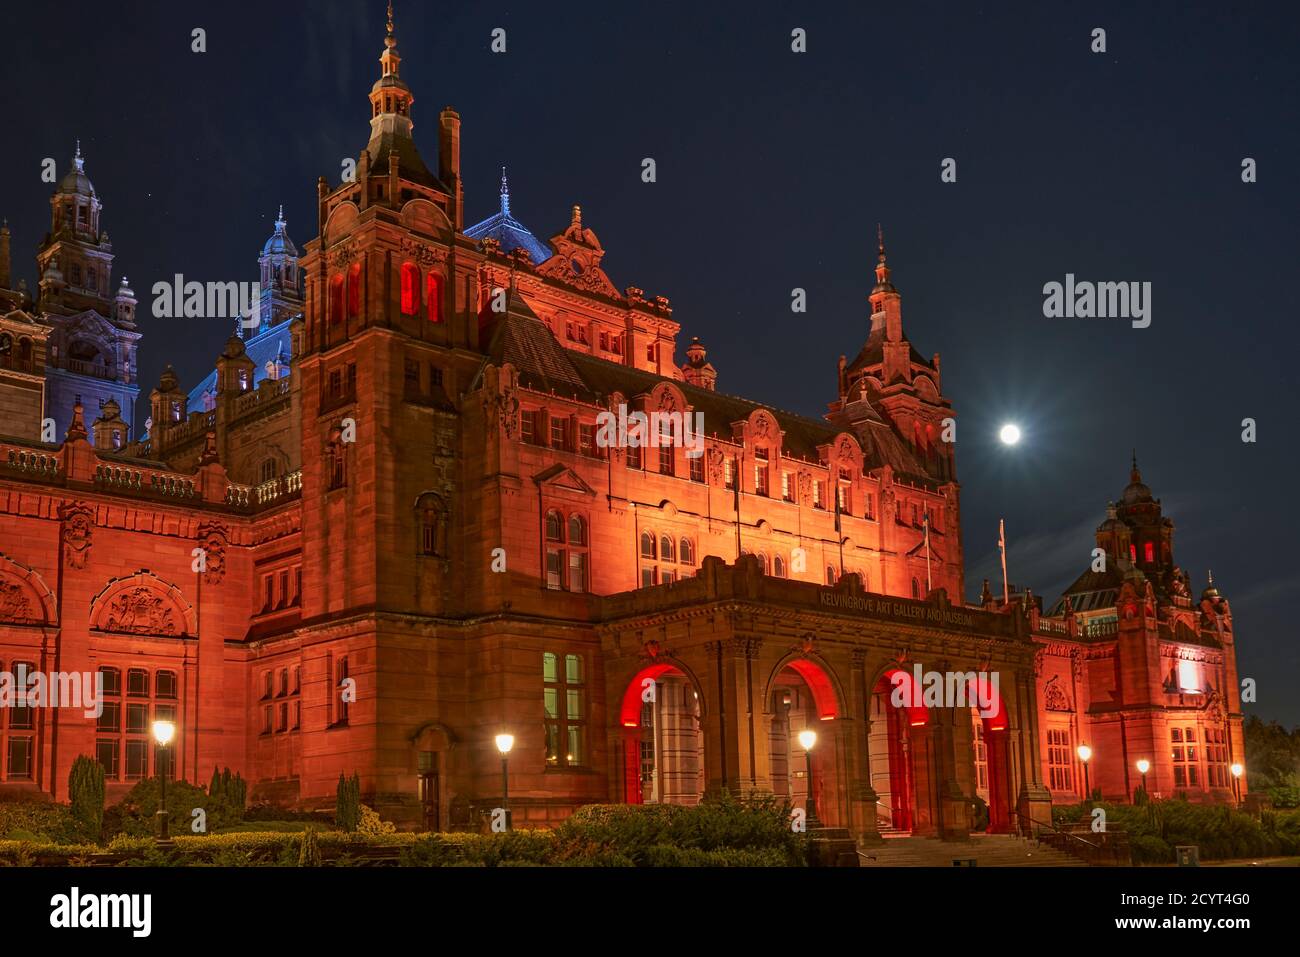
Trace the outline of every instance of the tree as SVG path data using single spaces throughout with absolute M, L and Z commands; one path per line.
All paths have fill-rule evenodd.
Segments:
M 103 823 L 105 799 L 105 776 L 103 767 L 98 761 L 81 754 L 74 760 L 69 776 L 69 790 L 72 814 L 82 832 L 92 840 L 99 841 Z
M 351 779 L 346 778 L 341 771 L 336 791 L 336 801 L 335 822 L 337 826 L 346 831 L 355 831 L 360 823 L 361 817 L 361 804 L 359 774 L 355 773 Z

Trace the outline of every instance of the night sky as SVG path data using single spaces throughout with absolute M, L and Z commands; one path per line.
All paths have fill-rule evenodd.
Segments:
M 942 354 L 943 388 L 956 406 L 968 597 L 997 575 L 997 519 L 1006 517 L 1011 579 L 1052 601 L 1089 561 L 1094 529 L 1127 483 L 1130 452 L 1176 525 L 1175 556 L 1201 592 L 1208 568 L 1233 605 L 1241 675 L 1259 680 L 1259 702 L 1246 712 L 1300 723 L 1296 548 L 1296 236 L 1299 150 L 1295 8 L 1171 3 L 1098 5 L 778 4 L 451 4 L 397 0 L 396 17 L 403 76 L 413 89 L 416 143 L 436 169 L 436 113 L 448 103 L 460 111 L 467 220 L 475 222 L 496 211 L 499 167 L 508 166 L 513 214 L 543 240 L 563 229 L 575 201 L 607 250 L 604 265 L 615 283 L 671 297 L 683 347 L 698 334 L 719 372 L 719 389 L 816 417 L 835 396 L 836 358 L 855 355 L 866 336 L 877 221 L 882 222 L 908 336 L 923 355 Z M 281 203 L 298 247 L 314 236 L 315 179 L 334 182 L 368 139 L 368 90 L 380 72 L 383 2 L 224 3 L 8 5 L 2 75 L 6 102 L 0 209 L 13 231 L 14 272 L 35 288 L 34 249 L 49 225 L 50 186 L 39 179 L 45 156 L 66 171 L 78 136 L 115 250 L 114 285 L 125 272 L 140 300 L 142 398 L 170 361 L 188 388 L 209 370 L 232 326 L 226 320 L 152 319 L 150 287 L 178 272 L 198 281 L 256 280 L 256 259 Z M 1153 323 L 1043 317 L 1043 285 L 1069 273 L 1081 280 L 1151 282 Z M 1008 420 L 1025 430 L 1019 447 L 999 446 L 995 430 Z M 791 314 L 792 288 L 807 289 L 808 314 Z M 507 29 L 507 53 L 489 52 L 492 28 Z M 808 53 L 790 52 L 793 28 L 807 30 Z M 1242 183 L 1242 158 L 1258 161 L 1258 183 Z M 940 182 L 943 158 L 957 159 L 957 183 Z M 191 53 L 192 28 L 207 30 L 207 53 Z M 1258 420 L 1258 442 L 1240 441 L 1244 417 Z M 641 182 L 642 158 L 656 159 L 658 182 Z M 1090 52 L 1094 27 L 1106 29 L 1107 53 Z

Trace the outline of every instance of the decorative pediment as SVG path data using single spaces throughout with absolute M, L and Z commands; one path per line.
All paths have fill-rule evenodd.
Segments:
M 37 625 L 42 624 L 54 624 L 57 617 L 57 604 L 53 594 L 39 574 L 33 569 L 0 553 L 0 623 Z
M 556 254 L 538 266 L 537 271 L 540 275 L 555 279 L 578 289 L 604 295 L 614 299 L 622 299 L 621 295 L 600 266 L 604 251 L 593 231 L 582 226 L 580 207 L 574 206 L 570 226 L 562 233 L 552 238 L 550 244 Z
M 561 490 L 591 496 L 596 494 L 594 489 L 589 485 L 575 472 L 567 466 L 560 464 L 555 464 L 533 476 L 533 480 L 536 484 L 549 490 Z
M 193 608 L 184 598 L 179 588 L 164 581 L 145 569 L 133 575 L 111 581 L 92 601 L 90 621 L 92 630 L 109 633 L 139 636 L 168 637 L 191 637 L 197 632 L 197 619 Z
M 1044 700 L 1046 709 L 1050 711 L 1065 712 L 1072 711 L 1068 697 L 1058 681 L 1058 675 L 1049 679 L 1044 688 Z

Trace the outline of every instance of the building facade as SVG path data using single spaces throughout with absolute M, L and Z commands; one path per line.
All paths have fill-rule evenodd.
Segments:
M 317 184 L 317 233 L 298 254 L 281 216 L 262 256 L 263 322 L 251 336 L 231 335 L 208 379 L 187 390 L 170 367 L 149 395 L 147 435 L 130 430 L 125 392 L 96 410 L 89 391 L 49 393 L 68 416 L 57 443 L 41 442 L 29 386 L 63 316 L 37 310 L 26 365 L 0 369 L 0 397 L 16 417 L 0 447 L 0 667 L 103 673 L 105 709 L 97 718 L 69 708 L 7 708 L 0 726 L 0 790 L 66 799 L 68 771 L 77 754 L 95 754 L 106 767 L 110 801 L 160 767 L 147 724 L 163 716 L 179 724 L 172 773 L 202 783 L 217 764 L 242 771 L 254 800 L 331 807 L 338 775 L 359 772 L 365 801 L 405 827 L 471 827 L 503 799 L 495 734 L 512 733 L 508 794 L 517 824 L 546 825 L 593 801 L 693 803 L 718 789 L 774 791 L 867 841 L 888 830 L 965 837 L 984 802 L 993 831 L 1049 821 L 1051 801 L 1079 799 L 1073 779 L 1051 783 L 1063 714 L 1071 748 L 1092 738 L 1097 782 L 1108 797 L 1131 792 L 1122 761 L 1149 750 L 1157 766 L 1150 790 L 1222 798 L 1208 754 L 1162 763 L 1156 752 L 1180 727 L 1218 734 L 1240 755 L 1240 718 L 1227 602 L 1214 593 L 1197 608 L 1176 592 L 1168 555 L 1122 570 L 1126 545 L 1154 541 L 1162 520 L 1143 498 L 1116 519 L 1131 531 L 1110 533 L 1114 589 L 1084 609 L 1076 587 L 1048 617 L 1032 598 L 964 603 L 960 498 L 938 355 L 926 359 L 908 341 L 882 238 L 860 353 L 840 360 L 827 417 L 815 420 L 717 391 L 719 372 L 697 338 L 677 360 L 678 325 L 669 300 L 610 280 L 599 238 L 573 205 L 567 227 L 543 244 L 512 216 L 503 173 L 498 214 L 466 226 L 457 112 L 437 115 L 437 163 L 427 165 L 412 136 L 412 103 L 390 19 L 355 181 Z M 42 250 L 45 276 L 79 256 L 94 262 L 96 291 L 109 282 L 97 203 L 78 200 L 90 224 Z M 135 336 L 119 307 L 69 300 L 71 315 L 108 321 L 114 376 L 134 368 Z M 610 421 L 638 422 L 651 424 L 632 441 L 609 441 Z M 928 698 L 917 677 L 944 675 L 947 695 Z M 809 759 L 796 740 L 809 728 L 819 736 Z M 57 196 L 92 197 L 77 180 Z M 22 335 L 20 307 L 3 318 Z

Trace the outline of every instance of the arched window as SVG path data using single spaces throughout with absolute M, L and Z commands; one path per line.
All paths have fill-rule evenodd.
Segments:
M 274 480 L 278 475 L 278 462 L 273 458 L 267 458 L 261 463 L 260 470 L 260 482 L 265 483 Z
M 356 318 L 360 316 L 361 308 L 361 264 L 357 261 L 348 268 L 348 286 L 347 290 L 348 302 L 348 318 Z
M 686 538 L 681 538 L 679 546 L 679 559 L 682 565 L 694 566 L 696 564 L 694 546 L 690 539 Z
M 441 283 L 438 276 L 431 271 L 427 276 L 426 287 L 426 298 L 428 321 L 432 323 L 438 323 L 442 321 L 442 298 L 440 292 Z
M 19 340 L 18 349 L 18 368 L 22 371 L 32 371 L 32 341 L 25 337 Z
M 561 543 L 564 541 L 564 525 L 563 518 L 557 510 L 552 509 L 547 512 L 545 524 L 545 535 L 547 541 Z
M 401 266 L 401 312 L 406 315 L 417 315 L 419 308 L 419 270 L 413 263 L 407 262 Z
M 778 554 L 774 559 L 773 567 L 775 576 L 779 578 L 786 578 L 786 567 L 783 558 Z
M 660 559 L 667 562 L 675 561 L 675 547 L 672 539 L 666 535 L 661 537 L 660 544 Z
M 653 560 L 657 558 L 657 546 L 656 536 L 651 532 L 643 532 L 641 536 L 640 553 L 642 558 Z
M 826 568 L 826 584 L 829 586 L 833 586 L 836 581 L 836 574 L 834 566 L 828 565 Z
M 416 515 L 420 535 L 419 542 L 420 554 L 427 556 L 446 556 L 447 510 L 441 497 L 433 493 L 425 493 L 417 500 Z
M 1135 544 L 1130 544 L 1130 556 L 1132 562 L 1136 563 L 1137 559 L 1137 550 Z
M 1154 542 L 1147 542 L 1144 546 L 1144 558 L 1146 563 L 1152 563 L 1155 561 L 1154 548 Z
M 771 571 L 769 557 L 765 552 L 759 552 L 758 557 L 761 562 L 764 575 L 770 575 Z
M 920 587 L 918 578 L 913 578 L 911 584 L 912 598 L 916 599 L 920 599 Z
M 344 313 L 344 278 L 341 273 L 337 273 L 330 278 L 329 299 L 329 320 L 331 324 L 342 321 Z
M 568 578 L 568 590 L 575 592 L 584 592 L 588 590 L 588 569 L 587 534 L 586 523 L 583 517 L 575 514 L 569 517 L 569 546 L 567 558 Z

